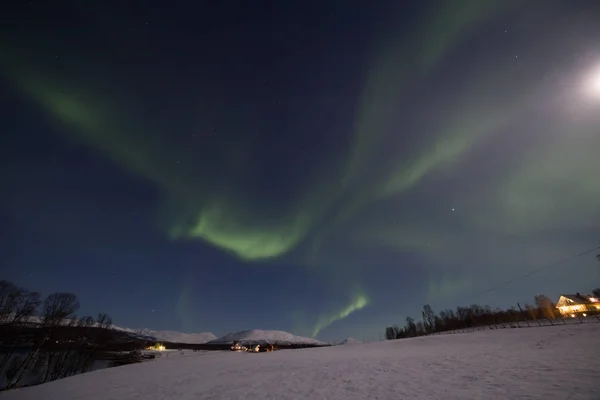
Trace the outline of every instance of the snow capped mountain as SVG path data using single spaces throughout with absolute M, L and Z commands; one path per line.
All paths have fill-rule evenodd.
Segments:
M 361 344 L 362 342 L 353 338 L 346 338 L 346 339 L 339 343 L 339 345 L 346 345 L 357 344 Z
M 178 343 L 196 344 L 200 344 L 208 342 L 217 338 L 212 332 L 190 333 L 185 333 L 173 331 L 156 331 L 148 329 L 143 329 L 137 332 L 137 333 L 144 336 L 149 336 L 154 337 L 158 340 L 167 342 Z
M 312 338 L 293 335 L 289 332 L 273 330 L 246 330 L 241 332 L 231 333 L 211 341 L 208 343 L 215 344 L 228 344 L 235 341 L 248 342 L 257 342 L 264 341 L 273 343 L 277 342 L 282 343 L 299 344 L 320 345 L 324 345 L 328 344 Z
M 173 331 L 157 331 L 146 328 L 137 330 L 128 328 L 115 327 L 115 329 L 121 330 L 145 337 L 149 337 L 154 338 L 158 341 L 162 341 L 175 343 L 198 344 L 202 344 L 213 340 L 217 338 L 217 336 L 210 332 L 192 333 L 185 333 Z

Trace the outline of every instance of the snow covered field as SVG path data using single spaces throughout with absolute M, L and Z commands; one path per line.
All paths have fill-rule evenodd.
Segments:
M 577 324 L 549 327 L 493 330 L 382 342 L 255 354 L 210 351 L 193 353 L 182 356 L 97 371 L 33 387 L 2 393 L 3 400 L 46 399 L 76 400 L 241 399 L 533 399 L 600 399 L 600 324 Z

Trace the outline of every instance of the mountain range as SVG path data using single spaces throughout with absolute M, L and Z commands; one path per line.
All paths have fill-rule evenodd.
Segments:
M 158 341 L 162 341 L 175 343 L 198 344 L 202 344 L 206 343 L 213 344 L 230 344 L 236 341 L 245 342 L 258 342 L 262 341 L 275 343 L 276 342 L 290 344 L 327 345 L 327 343 L 311 338 L 298 336 L 288 332 L 276 330 L 248 330 L 232 333 L 219 337 L 210 332 L 190 333 L 185 333 L 173 331 L 160 331 L 148 329 L 135 329 L 113 326 L 113 328 L 131 333 L 140 336 L 154 338 Z

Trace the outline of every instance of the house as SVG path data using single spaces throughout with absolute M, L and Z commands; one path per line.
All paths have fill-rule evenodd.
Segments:
M 147 350 L 160 351 L 164 351 L 166 350 L 165 346 L 160 343 L 156 343 L 155 345 L 151 346 L 148 347 Z
M 258 343 L 260 344 L 251 345 L 248 349 L 249 352 L 255 353 L 266 352 L 270 352 L 275 350 L 275 348 L 272 344 L 268 343 Z
M 266 341 L 259 341 L 254 343 L 247 341 L 243 341 L 234 341 L 230 347 L 231 351 L 244 352 L 258 353 L 263 352 L 268 352 L 277 350 L 276 346 Z
M 234 341 L 231 347 L 231 351 L 245 351 L 247 350 L 246 346 L 242 345 L 239 341 Z
M 600 299 L 589 295 L 583 295 L 579 293 L 572 295 L 561 295 L 556 305 L 561 315 L 574 317 L 579 316 L 585 316 L 589 313 L 600 313 Z

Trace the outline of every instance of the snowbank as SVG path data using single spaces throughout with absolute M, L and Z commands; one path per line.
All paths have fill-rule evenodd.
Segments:
M 254 354 L 220 351 L 209 351 L 184 357 L 176 357 L 97 371 L 37 386 L 2 393 L 3 400 L 54 399 L 77 400 L 230 399 L 345 399 L 436 399 L 453 400 L 476 399 L 600 399 L 598 343 L 600 323 L 548 327 L 494 330 L 370 343 L 358 346 L 339 346 Z

